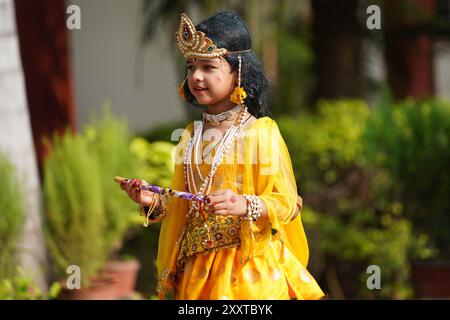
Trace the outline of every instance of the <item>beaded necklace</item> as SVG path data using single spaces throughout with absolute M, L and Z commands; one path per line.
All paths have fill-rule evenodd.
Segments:
M 187 191 L 199 195 L 207 195 L 210 191 L 214 175 L 234 141 L 243 124 L 245 116 L 247 112 L 247 107 L 245 106 L 240 114 L 239 121 L 237 126 L 233 124 L 226 132 L 222 139 L 212 162 L 211 168 L 208 174 L 204 179 L 201 174 L 198 159 L 198 151 L 201 147 L 202 133 L 204 124 L 204 120 L 199 123 L 194 129 L 194 133 L 189 142 L 184 157 L 184 171 Z M 201 205 L 198 207 L 197 203 L 193 203 L 187 213 L 187 218 L 192 217 L 194 212 L 196 216 L 201 215 L 203 220 L 204 226 L 207 231 L 207 237 L 204 241 L 206 242 L 205 246 L 212 247 L 212 241 L 210 236 L 209 227 L 206 221 L 206 217 L 203 213 Z M 197 174 L 199 175 L 201 185 L 199 191 L 197 188 L 192 161 L 193 161 L 196 167 Z

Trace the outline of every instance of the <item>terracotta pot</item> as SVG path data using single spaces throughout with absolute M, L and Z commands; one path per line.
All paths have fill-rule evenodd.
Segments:
M 92 279 L 89 287 L 77 289 L 67 289 L 64 281 L 61 282 L 62 286 L 62 289 L 58 299 L 63 300 L 112 300 L 117 298 L 117 285 L 114 279 Z
M 416 298 L 450 298 L 450 261 L 439 262 L 427 261 L 412 262 L 412 268 L 411 268 Z
M 123 261 L 108 261 L 102 271 L 105 276 L 112 279 L 115 282 L 117 291 L 116 292 L 116 299 L 126 299 L 130 297 L 134 292 L 138 272 L 140 268 L 140 264 L 138 260 L 134 259 L 133 260 Z

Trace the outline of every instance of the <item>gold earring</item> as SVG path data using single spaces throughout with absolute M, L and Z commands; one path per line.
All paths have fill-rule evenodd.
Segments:
M 242 59 L 240 53 L 238 56 L 239 65 L 238 63 L 238 84 L 237 86 L 230 97 L 230 101 L 236 104 L 243 104 L 245 99 L 247 95 L 246 91 L 241 86 L 241 73 Z

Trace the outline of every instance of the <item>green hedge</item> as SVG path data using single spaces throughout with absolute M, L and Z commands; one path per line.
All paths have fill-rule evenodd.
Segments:
M 368 123 L 364 141 L 366 146 L 367 156 L 371 166 L 382 170 L 389 178 L 385 183 L 385 198 L 390 201 L 396 201 L 400 203 L 405 216 L 412 221 L 416 232 L 429 235 L 432 243 L 437 250 L 439 259 L 450 259 L 450 234 L 449 230 L 450 208 L 450 103 L 440 100 L 432 99 L 418 102 L 410 100 L 398 105 L 393 105 L 387 101 L 383 103 Z
M 80 266 L 83 286 L 88 285 L 91 278 L 103 264 L 107 257 L 105 250 L 103 239 L 106 223 L 106 214 L 104 203 L 99 163 L 97 155 L 92 152 L 85 137 L 67 132 L 62 138 L 54 137 L 53 146 L 52 154 L 45 160 L 44 169 L 45 228 L 45 236 L 57 278 L 62 278 L 66 276 L 66 270 L 69 265 L 75 265 Z
M 47 241 L 56 275 L 60 278 L 67 277 L 66 268 L 73 263 L 81 268 L 82 282 L 84 286 L 88 285 L 90 278 L 94 276 L 108 258 L 118 258 L 122 254 L 130 254 L 130 250 L 122 249 L 125 236 L 132 237 L 136 230 L 129 227 L 140 225 L 144 222 L 137 209 L 138 205 L 132 201 L 112 179 L 117 175 L 129 178 L 142 178 L 149 182 L 163 186 L 169 186 L 173 175 L 173 157 L 174 145 L 167 142 L 149 142 L 142 138 L 132 137 L 125 122 L 112 116 L 108 107 L 104 107 L 102 118 L 93 118 L 81 133 L 75 134 L 68 132 L 62 137 L 55 137 L 51 145 L 52 152 L 44 164 L 45 232 Z
M 130 145 L 132 138 L 127 125 L 126 121 L 114 117 L 110 112 L 108 107 L 105 107 L 101 118 L 95 118 L 91 120 L 89 124 L 85 126 L 83 134 L 85 137 L 92 153 L 96 155 L 99 165 L 100 186 L 103 194 L 103 205 L 105 213 L 105 227 L 103 239 L 105 250 L 109 256 L 117 255 L 118 250 L 121 248 L 124 234 L 130 225 L 130 221 L 137 211 L 136 209 L 137 205 L 130 200 L 120 188 L 117 183 L 113 182 L 113 178 L 117 175 L 128 178 L 138 176 L 140 173 L 139 163 L 133 155 Z
M 303 219 L 310 238 L 312 260 L 317 264 L 310 267 L 316 272 L 330 294 L 335 297 L 366 298 L 376 297 L 393 298 L 406 298 L 412 295 L 409 272 L 411 259 L 432 257 L 433 251 L 428 242 L 434 233 L 419 232 L 413 219 L 404 212 L 405 203 L 411 199 L 392 196 L 390 184 L 394 174 L 381 166 L 373 166 L 374 153 L 378 153 L 380 146 L 375 147 L 367 141 L 369 129 L 374 140 L 377 132 L 368 125 L 383 112 L 382 108 L 371 109 L 362 101 L 344 101 L 321 101 L 315 114 L 303 113 L 296 117 L 280 117 L 277 121 L 290 151 L 300 193 L 304 199 Z M 367 267 L 372 264 L 380 266 L 383 286 L 381 290 L 370 290 L 366 287 Z M 393 128 L 387 125 L 378 131 L 386 134 Z M 442 149 L 434 155 L 438 157 L 445 153 Z M 398 185 L 412 181 L 397 181 Z M 385 157 L 396 156 L 388 152 Z M 441 193 L 440 201 L 446 202 Z M 417 198 L 417 202 L 424 201 L 424 198 Z
M 112 179 L 117 175 L 128 177 L 139 176 L 137 162 L 130 150 L 131 136 L 124 121 L 114 118 L 106 108 L 101 119 L 95 119 L 79 134 L 65 133 L 63 137 L 55 136 L 51 145 L 51 154 L 44 163 L 45 234 L 56 275 L 60 278 L 67 276 L 66 269 L 69 265 L 77 265 L 81 268 L 82 282 L 84 286 L 89 284 L 89 280 L 104 264 L 105 260 L 115 256 L 121 247 L 124 235 L 130 225 L 131 216 L 137 214 L 136 206 Z
M 175 145 L 169 142 L 161 141 L 150 142 L 143 138 L 137 137 L 131 140 L 130 150 L 138 162 L 139 172 L 139 176 L 146 180 L 147 182 L 165 187 L 170 187 L 173 177 L 175 163 L 174 162 Z

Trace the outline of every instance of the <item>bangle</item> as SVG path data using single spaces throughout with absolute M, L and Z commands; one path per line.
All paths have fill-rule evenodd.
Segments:
M 141 206 L 140 212 L 141 216 L 143 213 L 146 217 L 146 219 L 143 225 L 146 227 L 148 226 L 150 218 L 152 220 L 154 220 L 152 216 L 152 219 L 151 216 L 156 207 L 157 203 L 156 202 L 157 197 L 158 197 L 156 193 L 152 193 L 152 201 L 150 205 L 151 206 Z
M 150 216 L 150 219 L 155 219 L 159 218 L 161 221 L 161 218 L 165 217 L 166 208 L 167 204 L 167 196 L 159 194 L 158 195 L 159 202 L 157 207 L 154 211 Z
M 145 221 L 144 226 L 147 227 L 150 221 L 155 222 L 160 222 L 164 219 L 166 215 L 167 197 L 167 196 L 159 194 L 154 193 L 152 196 L 152 204 L 149 206 L 140 206 L 140 213 L 142 216 L 146 216 L 146 220 Z M 156 200 L 157 196 L 159 200 L 158 206 L 157 207 Z
M 255 221 L 261 217 L 262 213 L 262 207 L 263 209 L 262 201 L 255 195 L 243 195 L 246 200 L 247 206 L 247 210 L 244 219 L 248 220 L 251 222 Z

